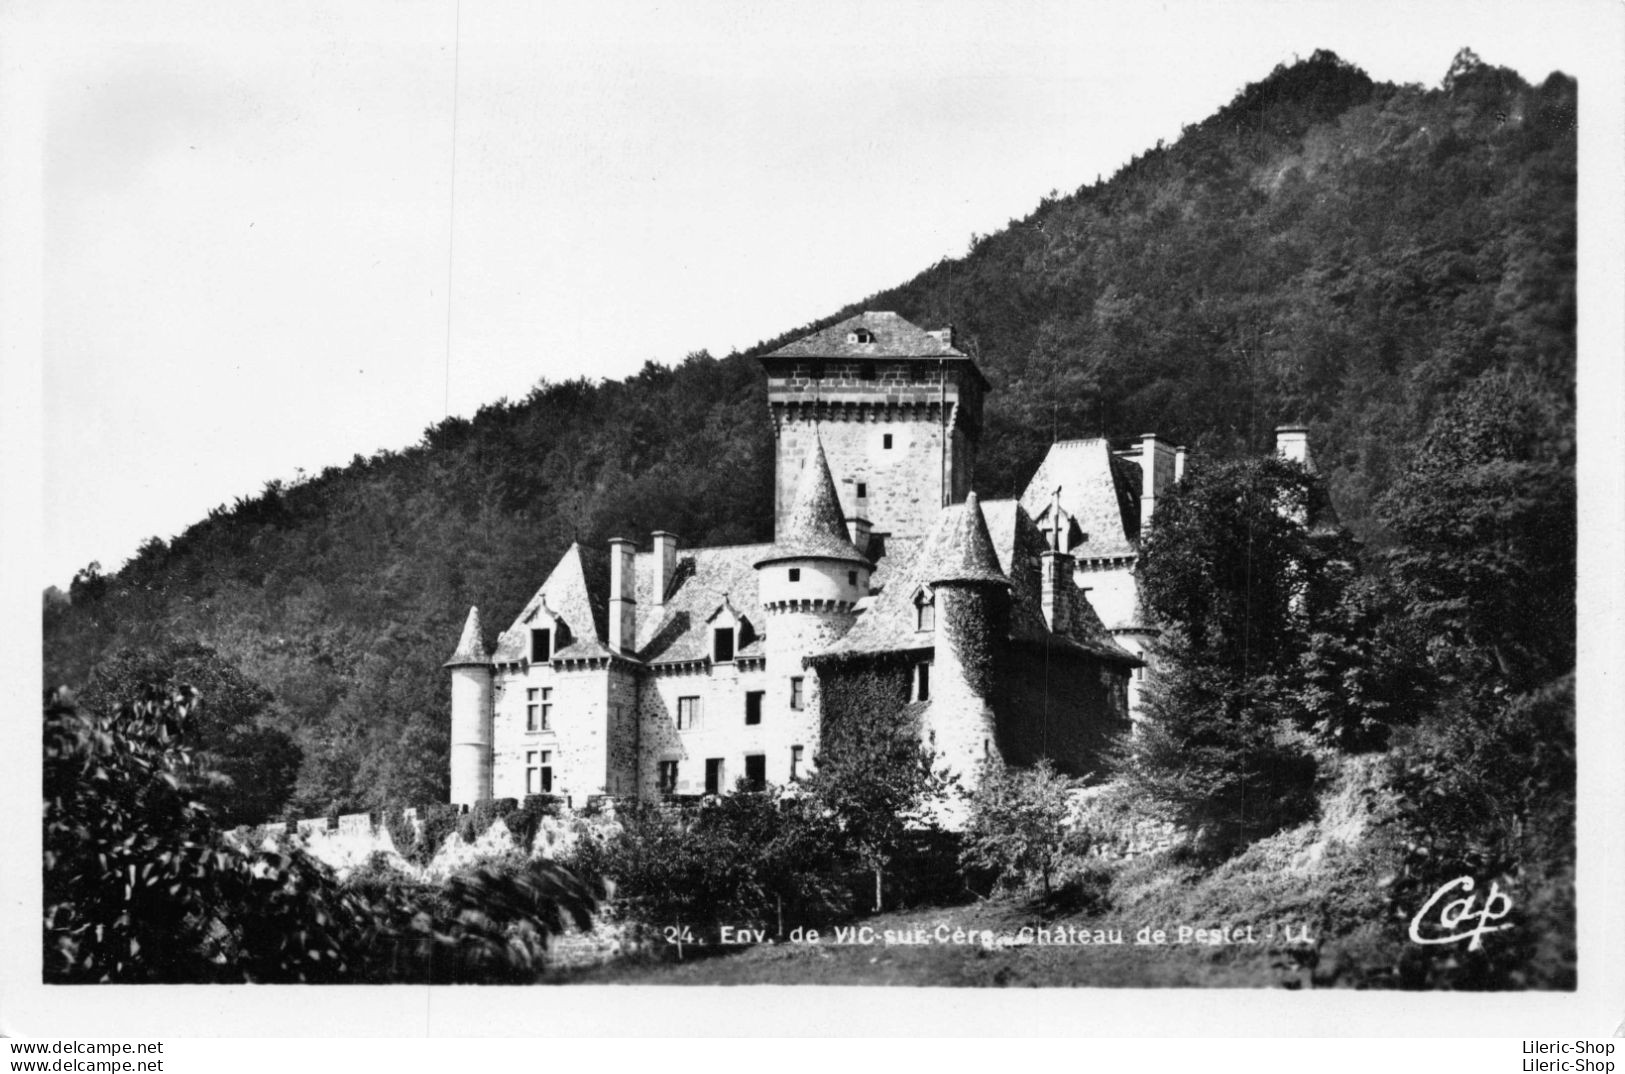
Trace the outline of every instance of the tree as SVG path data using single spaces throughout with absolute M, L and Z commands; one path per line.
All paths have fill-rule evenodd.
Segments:
M 224 835 L 186 789 L 195 779 L 196 759 L 186 744 L 186 724 L 198 708 L 198 693 L 189 687 L 167 689 L 147 684 L 110 710 L 81 714 L 65 691 L 52 692 L 45 706 L 43 966 L 48 982 L 168 982 L 533 981 L 548 940 L 568 924 L 590 927 L 595 891 L 550 861 L 481 869 L 430 891 L 363 894 L 340 883 L 332 871 L 292 843 L 270 850 Z
M 623 811 L 621 829 L 605 841 L 581 840 L 571 864 L 581 873 L 613 880 L 621 914 L 662 936 L 668 928 L 679 928 L 679 935 L 714 936 L 721 925 L 785 929 L 786 911 L 792 926 L 821 918 L 832 901 L 829 890 L 837 862 L 832 827 L 809 798 L 785 797 L 780 790 L 750 791 L 742 783 L 736 791 L 696 810 L 681 810 L 646 802 Z
M 198 754 L 188 788 L 209 808 L 215 821 L 226 826 L 263 823 L 277 815 L 293 790 L 302 752 L 280 725 L 287 719 L 270 692 L 250 680 L 209 646 L 184 641 L 156 649 L 124 649 L 98 664 L 79 700 L 88 709 L 112 713 L 125 699 L 146 692 L 166 693 L 189 687 L 198 697 L 183 726 L 188 747 Z
M 1195 464 L 1186 479 L 1158 505 L 1152 528 L 1142 543 L 1139 567 L 1145 601 L 1166 630 L 1157 648 L 1158 673 L 1145 694 L 1146 719 L 1115 751 L 1115 765 L 1123 779 L 1215 846 L 1224 850 L 1303 819 L 1313 812 L 1316 762 L 1291 725 L 1316 725 L 1314 678 L 1305 671 L 1331 667 L 1330 638 L 1340 640 L 1338 611 L 1356 571 L 1353 542 L 1330 520 L 1324 485 L 1301 465 L 1273 457 Z
M 1052 762 L 1044 758 L 1031 768 L 1015 768 L 992 759 L 983 763 L 975 791 L 969 793 L 971 808 L 961 853 L 963 864 L 992 871 L 1000 881 L 1028 884 L 1038 876 L 1046 902 L 1050 895 L 1051 871 L 1067 845 L 1070 781 L 1056 772 Z
M 1493 375 L 1476 380 L 1439 413 L 1409 468 L 1380 506 L 1385 519 L 1403 544 L 1392 553 L 1391 564 L 1416 620 L 1432 638 L 1431 657 L 1443 673 L 1457 680 L 1494 678 L 1512 691 L 1525 691 L 1574 668 L 1577 525 L 1572 432 L 1528 377 Z
M 1191 657 L 1247 675 L 1278 673 L 1294 664 L 1307 644 L 1309 629 L 1335 604 L 1351 576 L 1355 549 L 1347 535 L 1327 519 L 1325 484 L 1302 466 L 1276 457 L 1250 457 L 1234 461 L 1194 461 L 1185 480 L 1159 501 L 1152 528 L 1142 540 L 1139 565 L 1144 600 L 1158 622 L 1179 624 Z
M 1198 658 L 1175 629 L 1166 632 L 1158 648 L 1158 674 L 1149 681 L 1144 697 L 1145 716 L 1134 733 L 1119 742 L 1114 754 L 1114 768 L 1131 793 L 1144 797 L 1215 850 L 1225 851 L 1303 820 L 1313 814 L 1317 763 L 1305 744 L 1292 736 L 1277 680 L 1270 676 L 1251 676 Z
M 841 720 L 827 727 L 814 771 L 804 784 L 806 792 L 830 813 L 842 842 L 874 876 L 876 913 L 883 907 L 883 876 L 910 831 L 935 827 L 934 813 L 957 779 L 936 766 L 935 753 L 920 742 L 918 731 L 902 719 L 862 724 L 856 720 Z

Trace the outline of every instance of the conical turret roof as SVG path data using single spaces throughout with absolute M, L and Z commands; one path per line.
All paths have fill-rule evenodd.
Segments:
M 489 654 L 483 643 L 483 632 L 477 607 L 471 607 L 456 650 L 444 667 L 487 665 L 491 663 Z
M 928 585 L 950 583 L 991 583 L 1010 587 L 1011 583 L 1000 568 L 977 496 L 973 491 L 963 504 L 945 511 L 947 530 L 933 549 L 924 574 Z
M 845 561 L 869 565 L 869 560 L 850 542 L 835 486 L 821 442 L 815 438 L 815 452 L 804 465 L 791 511 L 768 556 L 758 561 L 756 566 L 792 559 L 817 558 Z

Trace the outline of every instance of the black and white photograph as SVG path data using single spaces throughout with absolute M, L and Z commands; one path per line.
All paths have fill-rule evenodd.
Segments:
M 19 6 L 3 50 L 6 481 L 8 858 L 5 864 L 7 1036 L 417 1035 L 1075 1033 L 1614 1034 L 1625 1018 L 1621 652 L 1620 9 L 1616 4 L 922 3 L 107 3 Z M 973 1031 L 971 1013 L 1015 988 L 1038 1005 Z

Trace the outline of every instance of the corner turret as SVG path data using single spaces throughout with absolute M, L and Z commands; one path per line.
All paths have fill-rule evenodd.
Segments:
M 756 564 L 759 601 L 766 617 L 764 640 L 769 696 L 788 702 L 783 731 L 815 757 L 821 732 L 821 689 L 817 675 L 808 673 L 803 660 L 809 654 L 822 651 L 845 635 L 856 621 L 857 602 L 870 594 L 871 563 L 851 542 L 822 445 L 815 436 L 812 451 L 802 469 L 794 503 L 779 530 L 776 542 Z
M 794 504 L 768 554 L 753 564 L 758 572 L 760 597 L 764 608 L 770 613 L 779 610 L 847 612 L 868 592 L 872 564 L 852 543 L 821 442 L 815 439 L 813 454 L 804 465 Z
M 451 709 L 450 799 L 453 804 L 466 804 L 492 798 L 492 661 L 483 641 L 483 632 L 477 607 L 471 607 L 455 652 L 443 666 L 451 671 Z
M 1011 582 L 1000 568 L 977 496 L 971 492 L 963 504 L 945 510 L 941 527 L 929 550 L 923 576 L 935 602 L 936 642 L 933 657 L 934 692 L 928 719 L 937 752 L 950 768 L 969 780 L 982 760 L 1001 758 L 992 701 L 996 686 L 997 649 L 1008 639 Z

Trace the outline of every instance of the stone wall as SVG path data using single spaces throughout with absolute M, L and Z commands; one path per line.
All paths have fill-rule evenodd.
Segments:
M 1114 665 L 1069 649 L 1016 646 L 1000 654 L 996 702 L 1000 749 L 1007 762 L 1026 766 L 1047 755 L 1066 774 L 1077 776 L 1097 775 L 1104 770 L 1103 754 L 1115 735 L 1128 730 L 1126 676 Z
M 1096 837 L 1090 848 L 1090 855 L 1110 861 L 1127 861 L 1147 854 L 1165 851 L 1184 841 L 1188 833 L 1172 822 L 1148 814 L 1135 807 L 1116 786 L 1107 785 L 1075 791 L 1072 796 L 1072 809 L 1069 819 L 1072 826 L 1090 831 Z
M 939 364 L 929 361 L 811 360 L 794 362 L 784 369 L 768 369 L 768 389 L 776 433 L 776 524 L 781 525 L 793 501 L 804 459 L 812 453 L 815 437 L 823 443 L 845 516 L 869 519 L 875 532 L 919 537 L 928 531 L 942 505 L 944 435 L 946 439 L 949 502 L 961 502 L 972 487 L 977 443 L 982 421 L 982 387 L 976 375 L 965 363 L 949 363 L 945 386 Z
M 567 669 L 540 662 L 519 671 L 497 672 L 492 730 L 493 760 L 492 797 L 522 799 L 529 793 L 543 793 L 541 786 L 526 787 L 529 754 L 537 754 L 535 768 L 545 767 L 541 754 L 546 752 L 545 766 L 552 769 L 552 794 L 584 801 L 587 796 L 609 793 L 610 719 L 609 672 L 604 668 Z M 529 731 L 527 710 L 531 689 L 537 690 L 536 704 L 542 704 L 541 690 L 550 690 L 550 730 Z

